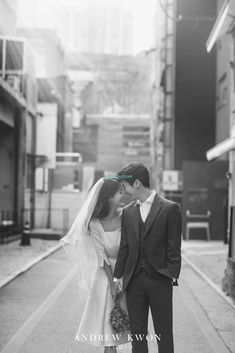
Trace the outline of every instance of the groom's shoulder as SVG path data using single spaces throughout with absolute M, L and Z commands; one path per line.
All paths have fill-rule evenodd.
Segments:
M 165 198 L 161 196 L 159 196 L 160 199 L 163 205 L 165 205 L 167 207 L 173 207 L 178 206 L 180 205 L 176 202 Z
M 133 207 L 135 206 L 136 202 L 137 201 L 132 201 L 132 202 L 128 204 L 123 207 L 123 210 L 127 211 Z

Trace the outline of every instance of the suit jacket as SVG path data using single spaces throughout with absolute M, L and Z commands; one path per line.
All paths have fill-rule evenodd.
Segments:
M 181 265 L 181 235 L 182 227 L 181 216 L 178 203 L 173 202 L 165 199 L 156 194 L 151 207 L 150 212 L 145 222 L 145 230 L 143 240 L 143 247 L 150 263 L 155 270 L 163 275 L 172 278 L 178 278 L 180 273 Z M 123 292 L 126 289 L 130 281 L 138 259 L 139 249 L 139 215 L 136 203 L 133 203 L 123 208 L 121 227 L 121 239 L 119 251 L 114 272 L 114 277 L 119 278 L 123 277 Z

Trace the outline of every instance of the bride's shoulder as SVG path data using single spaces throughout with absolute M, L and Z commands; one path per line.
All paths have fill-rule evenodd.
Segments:
M 89 227 L 88 225 L 89 229 L 96 230 L 98 229 L 98 222 L 99 222 L 97 218 L 92 218 L 89 222 Z

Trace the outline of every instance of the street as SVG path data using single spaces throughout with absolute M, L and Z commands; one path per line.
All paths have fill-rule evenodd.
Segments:
M 88 296 L 77 284 L 89 285 L 95 252 L 105 268 L 97 272 L 97 295 L 88 308 L 83 330 L 107 334 L 110 329 L 103 318 L 112 310 L 112 298 L 104 295 L 108 280 L 112 296 L 116 293 L 118 281 L 125 273 L 127 281 L 141 267 L 149 274 L 155 276 L 155 270 L 180 284 L 173 288 L 174 353 L 235 353 L 235 0 L 27 0 L 0 0 L 0 285 L 0 353 L 102 353 L 104 348 L 75 340 Z M 153 310 L 154 321 L 164 335 L 172 321 L 169 290 L 160 295 L 156 282 L 147 294 L 144 278 L 139 281 L 141 292 L 159 311 Z M 146 316 L 146 304 L 133 283 L 134 290 L 128 303 L 136 331 L 141 332 L 149 320 L 149 334 L 155 336 L 151 316 Z M 78 283 L 78 277 L 61 244 L 75 245 L 75 260 L 85 280 Z M 158 353 L 156 337 L 149 341 L 149 353 Z M 117 353 L 131 353 L 131 343 L 117 347 Z M 171 336 L 165 343 L 173 353 Z M 120 240 L 107 234 L 117 232 Z M 97 228 L 91 224 L 97 219 Z M 104 288 L 99 276 L 104 278 Z
M 86 299 L 85 295 L 79 291 L 76 281 L 76 274 L 67 259 L 62 248 L 60 249 L 5 286 L 0 289 L 0 314 L 1 318 L 0 341 L 0 353 L 75 353 L 102 352 L 103 348 L 97 348 L 74 340 Z M 235 310 L 212 288 L 201 278 L 197 275 L 187 263 L 183 260 L 182 272 L 178 287 L 174 287 L 174 325 L 175 353 L 197 353 L 202 352 L 206 353 L 213 352 L 218 353 L 235 352 L 234 335 Z M 155 341 L 149 341 L 150 353 L 157 352 Z M 131 352 L 130 345 L 118 349 L 119 352 Z M 152 323 L 150 318 L 150 333 L 153 333 Z M 231 347 L 226 347 L 225 343 Z

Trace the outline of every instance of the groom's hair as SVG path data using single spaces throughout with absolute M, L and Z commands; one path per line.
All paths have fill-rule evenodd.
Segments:
M 128 182 L 131 186 L 133 185 L 135 180 L 137 179 L 141 182 L 144 187 L 149 188 L 150 188 L 150 178 L 148 169 L 142 163 L 134 162 L 129 164 L 122 168 L 122 170 L 118 173 L 118 177 L 120 181 L 124 181 Z

